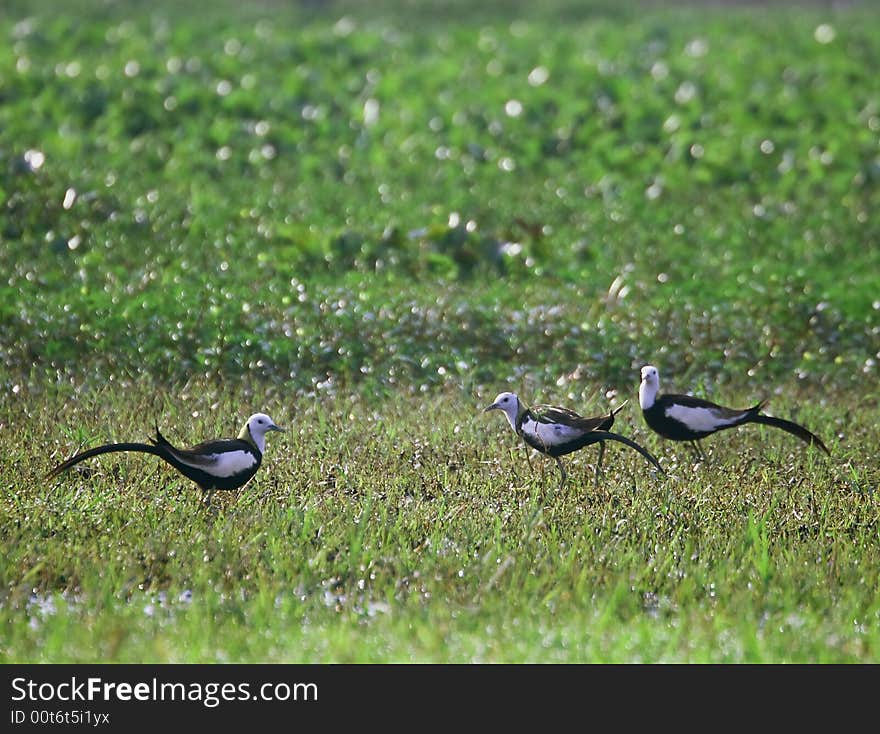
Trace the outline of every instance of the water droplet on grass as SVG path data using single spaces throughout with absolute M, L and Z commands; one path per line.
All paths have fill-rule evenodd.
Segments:
M 28 149 L 23 156 L 25 161 L 31 170 L 32 171 L 37 171 L 45 164 L 45 155 L 40 151 L 32 149 Z
M 503 71 L 503 67 L 501 63 L 498 59 L 493 59 L 488 62 L 486 66 L 486 70 L 487 74 L 491 76 L 496 77 L 501 75 Z
M 365 101 L 363 111 L 364 125 L 369 127 L 375 124 L 379 118 L 380 104 L 376 99 L 370 98 Z
M 528 81 L 531 86 L 539 86 L 545 83 L 549 77 L 549 70 L 543 66 L 537 66 L 528 74 Z
M 347 16 L 342 16 L 333 27 L 333 32 L 336 36 L 345 37 L 351 34 L 356 29 L 356 24 L 354 20 Z
M 704 39 L 697 38 L 690 41 L 685 48 L 685 54 L 692 58 L 700 58 L 708 54 L 709 46 L 708 42 Z
M 674 97 L 676 103 L 683 105 L 691 101 L 697 95 L 697 87 L 693 82 L 687 81 L 683 81 L 676 91 Z
M 663 128 L 664 132 L 669 133 L 673 133 L 677 131 L 680 127 L 680 118 L 676 115 L 672 115 L 666 119 L 663 124 Z
M 836 31 L 832 25 L 826 23 L 818 25 L 814 32 L 814 37 L 817 42 L 824 45 L 831 43 L 836 38 Z

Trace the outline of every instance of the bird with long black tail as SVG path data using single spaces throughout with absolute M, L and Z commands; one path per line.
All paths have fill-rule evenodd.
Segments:
M 560 471 L 559 489 L 564 485 L 567 474 L 560 457 L 596 443 L 600 443 L 600 454 L 596 469 L 595 481 L 597 485 L 606 440 L 620 442 L 639 452 L 650 463 L 663 474 L 663 470 L 655 457 L 634 441 L 608 430 L 614 424 L 614 415 L 622 406 L 606 415 L 590 418 L 584 417 L 567 408 L 550 405 L 526 406 L 513 392 L 501 392 L 484 411 L 499 410 L 505 414 L 513 430 L 527 445 L 541 453 L 553 457 Z
M 61 463 L 46 475 L 46 479 L 51 479 L 83 461 L 99 455 L 118 452 L 139 452 L 158 456 L 196 484 L 203 491 L 206 504 L 210 504 L 211 495 L 217 490 L 234 490 L 243 486 L 255 475 L 261 464 L 264 451 L 266 433 L 270 431 L 284 431 L 265 413 L 257 413 L 250 416 L 236 438 L 224 438 L 205 441 L 187 449 L 176 448 L 162 435 L 157 426 L 155 438 L 150 438 L 151 444 L 132 442 L 106 444 L 83 451 Z
M 744 409 L 734 409 L 718 405 L 707 400 L 688 395 L 660 394 L 658 369 L 652 365 L 641 367 L 641 381 L 639 391 L 639 400 L 644 419 L 649 427 L 663 437 L 675 441 L 689 441 L 701 459 L 706 457 L 698 441 L 714 433 L 749 423 L 768 425 L 787 432 L 830 455 L 828 448 L 820 438 L 804 427 L 792 421 L 771 416 L 761 413 L 768 401 L 762 401 L 753 407 Z

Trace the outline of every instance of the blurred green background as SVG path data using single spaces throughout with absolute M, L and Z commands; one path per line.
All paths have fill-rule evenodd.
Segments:
M 217 4 L 109 2 L 9 3 L 0 12 L 0 255 L 1 352 L 7 380 L 89 382 L 140 376 L 171 382 L 242 375 L 312 391 L 319 383 L 373 391 L 509 381 L 564 382 L 572 374 L 607 385 L 631 385 L 641 362 L 656 361 L 685 380 L 802 381 L 849 388 L 875 373 L 880 327 L 878 224 L 880 85 L 876 13 L 868 6 L 806 3 L 758 10 L 670 3 L 281 3 Z

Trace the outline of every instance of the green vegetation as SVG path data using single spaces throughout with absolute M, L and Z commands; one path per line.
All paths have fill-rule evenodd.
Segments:
M 607 3 L 495 4 L 433 3 L 221 4 L 210 15 L 188 3 L 74 2 L 64 8 L 41 0 L 0 7 L 0 424 L 7 438 L 1 462 L 0 661 L 877 661 L 880 657 L 880 555 L 878 549 L 880 274 L 880 17 L 868 7 L 704 10 Z M 252 483 L 208 513 L 191 484 L 148 456 L 102 456 L 50 486 L 41 477 L 55 462 L 90 444 L 146 438 L 156 419 L 168 438 L 183 445 L 236 430 L 254 410 L 264 410 L 291 432 L 271 435 L 263 467 Z M 500 417 L 479 412 L 503 388 L 593 414 L 629 398 L 615 427 L 662 456 L 671 478 L 655 478 L 633 452 L 609 446 L 606 481 L 593 491 L 589 448 L 569 462 L 570 484 L 556 493 L 553 463 L 527 455 Z M 752 427 L 707 440 L 711 463 L 693 468 L 688 450 L 647 434 L 635 398 L 639 367 L 650 360 L 661 368 L 664 386 L 746 406 L 769 396 L 774 414 L 796 418 L 825 438 L 834 455 L 828 460 L 779 432 Z

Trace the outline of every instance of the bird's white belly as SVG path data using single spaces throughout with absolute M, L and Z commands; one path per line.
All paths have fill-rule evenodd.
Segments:
M 540 423 L 533 421 L 524 421 L 521 428 L 524 434 L 534 438 L 546 446 L 553 446 L 566 443 L 579 436 L 584 432 L 579 429 L 559 424 L 550 424 Z
M 219 454 L 214 454 L 207 457 L 212 463 L 204 468 L 212 475 L 218 477 L 229 477 L 243 472 L 254 467 L 257 462 L 256 457 L 248 451 L 233 451 Z
M 738 417 L 728 418 L 722 417 L 715 411 L 709 408 L 691 407 L 679 405 L 674 405 L 666 409 L 665 414 L 668 418 L 674 419 L 694 431 L 713 431 L 719 428 L 736 424 L 739 419 Z

